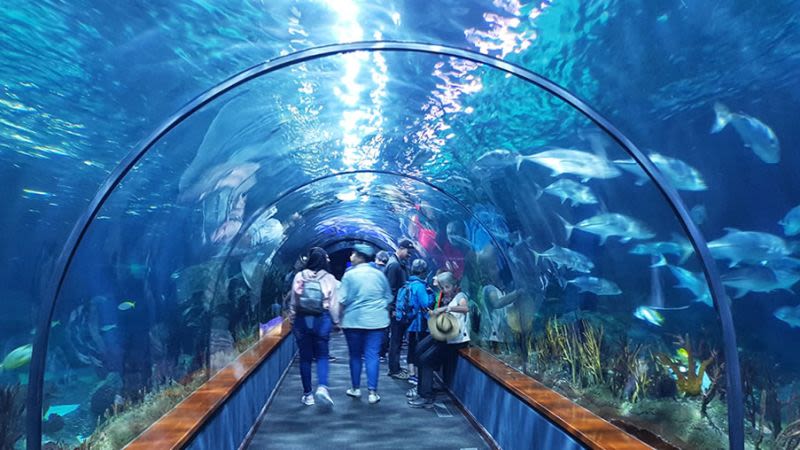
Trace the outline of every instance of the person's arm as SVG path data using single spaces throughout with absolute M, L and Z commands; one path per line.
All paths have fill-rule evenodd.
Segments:
M 331 285 L 331 289 L 329 303 L 329 312 L 331 316 L 332 322 L 337 326 L 340 322 L 340 314 L 339 293 L 338 293 L 340 282 L 336 280 L 334 276 L 329 274 L 329 281 Z
M 351 300 L 348 298 L 349 294 L 348 290 L 350 277 L 349 278 L 348 273 L 345 273 L 338 287 L 337 292 L 337 299 L 339 307 L 343 307 Z
M 441 314 L 446 312 L 465 313 L 465 314 L 469 312 L 468 301 L 466 295 L 461 293 L 457 294 L 459 299 L 455 306 L 444 306 L 433 310 L 432 314 L 436 315 Z
M 290 299 L 288 307 L 288 316 L 290 321 L 294 322 L 296 304 L 299 296 L 302 291 L 303 282 L 303 278 L 302 271 L 296 273 L 293 280 Z
M 385 306 L 388 310 L 389 305 L 393 302 L 394 296 L 392 290 L 386 277 L 380 277 L 381 282 L 383 286 L 383 297 L 385 301 Z
M 499 295 L 500 291 L 494 288 L 488 297 L 488 307 L 495 309 L 499 309 L 513 303 L 518 300 L 523 293 L 523 291 L 519 289 L 513 291 L 507 294 L 503 295 Z

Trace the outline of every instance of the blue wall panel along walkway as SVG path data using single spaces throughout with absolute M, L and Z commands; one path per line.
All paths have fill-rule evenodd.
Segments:
M 463 405 L 494 439 L 503 450 L 549 450 L 553 449 L 566 450 L 578 450 L 586 448 L 563 430 L 525 403 L 463 357 L 459 357 L 454 381 L 450 389 Z
M 187 446 L 190 450 L 212 450 L 235 449 L 239 448 L 256 422 L 263 408 L 273 392 L 277 387 L 282 375 L 290 364 L 296 352 L 295 341 L 290 333 L 280 344 L 277 350 L 273 352 L 261 366 L 253 372 L 250 376 L 224 404 Z

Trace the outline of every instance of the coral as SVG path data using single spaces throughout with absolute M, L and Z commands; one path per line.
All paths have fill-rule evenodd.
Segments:
M 580 321 L 578 327 L 571 323 L 564 323 L 553 317 L 546 323 L 544 335 L 536 339 L 533 344 L 537 357 L 537 366 L 540 371 L 545 371 L 547 366 L 556 365 L 560 367 L 566 367 L 570 374 L 570 383 L 573 388 L 581 387 L 584 383 L 589 386 L 600 384 L 604 379 L 604 368 L 602 360 L 602 347 L 603 331 L 602 327 L 595 327 L 585 320 Z M 578 329 L 583 329 L 582 333 L 578 333 Z
M 21 398 L 20 388 L 17 386 L 5 386 L 0 388 L 0 448 L 5 449 L 13 449 L 15 443 L 23 436 L 23 430 L 22 426 L 23 414 L 25 408 Z
M 703 377 L 707 368 L 715 359 L 715 354 L 712 352 L 711 356 L 707 359 L 702 361 L 698 369 L 696 365 L 694 352 L 691 347 L 689 335 L 684 338 L 679 339 L 678 344 L 683 344 L 683 348 L 686 348 L 688 362 L 687 369 L 685 373 L 680 370 L 677 363 L 673 361 L 670 357 L 662 353 L 655 354 L 656 359 L 663 365 L 670 368 L 677 379 L 676 384 L 679 391 L 686 396 L 699 396 L 702 392 Z
M 777 437 L 775 441 L 775 448 L 782 450 L 796 450 L 800 449 L 800 420 L 795 421 L 795 422 L 788 424 L 785 428 Z

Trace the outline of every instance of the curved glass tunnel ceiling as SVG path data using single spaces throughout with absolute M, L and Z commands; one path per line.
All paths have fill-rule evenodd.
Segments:
M 53 321 L 66 324 L 64 334 L 54 330 L 48 349 L 48 359 L 47 374 L 66 369 L 76 373 L 102 372 L 108 386 L 144 385 L 181 377 L 192 387 L 231 359 L 222 347 L 234 348 L 251 338 L 257 324 L 274 314 L 276 299 L 264 295 L 280 294 L 280 279 L 305 247 L 345 239 L 367 239 L 390 247 L 401 237 L 411 237 L 437 268 L 455 262 L 463 285 L 483 318 L 479 337 L 494 323 L 501 323 L 504 349 L 498 355 L 508 363 L 552 385 L 554 373 L 534 346 L 534 334 L 553 325 L 598 330 L 621 337 L 625 345 L 643 345 L 671 354 L 681 349 L 708 358 L 710 350 L 723 348 L 717 321 L 698 262 L 671 209 L 619 146 L 573 108 L 527 82 L 471 61 L 420 53 L 375 51 L 351 53 L 310 61 L 267 74 L 228 92 L 188 118 L 155 145 L 111 194 L 79 248 L 56 305 Z M 669 423 L 658 425 L 634 414 L 623 419 L 680 443 L 690 438 Z M 584 373 L 563 392 L 593 410 L 605 409 L 599 400 L 576 395 L 593 381 Z M 514 304 L 492 309 L 485 285 L 519 294 Z M 642 243 L 655 240 L 674 250 L 662 258 Z M 45 395 L 62 395 L 65 387 L 45 378 Z M 79 379 L 65 381 L 76 395 L 87 395 Z M 259 292 L 232 303 L 230 292 Z M 701 331 L 687 325 L 685 316 L 706 324 Z M 725 421 L 725 403 L 715 402 L 716 415 Z M 191 318 L 182 333 L 172 325 L 183 318 Z M 676 343 L 673 336 L 689 336 L 703 346 L 693 347 L 688 338 Z M 500 341 L 476 339 L 482 345 L 493 347 Z M 676 276 L 684 289 L 668 289 Z M 126 358 L 144 351 L 146 361 Z M 684 188 L 700 181 L 683 178 Z M 149 338 L 131 341 L 131 333 Z

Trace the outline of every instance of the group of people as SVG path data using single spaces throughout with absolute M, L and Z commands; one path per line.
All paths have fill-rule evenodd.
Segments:
M 459 282 L 451 272 L 439 272 L 428 285 L 429 269 L 425 259 L 415 259 L 408 265 L 414 245 L 410 240 L 402 240 L 393 254 L 378 251 L 366 244 L 354 244 L 350 258 L 351 265 L 339 281 L 329 271 L 330 259 L 324 249 L 317 247 L 311 248 L 303 259 L 305 267 L 298 271 L 293 279 L 288 310 L 299 352 L 301 380 L 303 388 L 302 403 L 310 406 L 318 402 L 332 406 L 333 402 L 329 388 L 329 340 L 334 327 L 342 328 L 348 345 L 351 387 L 345 391 L 348 396 L 359 399 L 362 395 L 361 385 L 362 371 L 366 367 L 367 397 L 370 404 L 379 403 L 378 383 L 382 353 L 388 351 L 389 376 L 409 381 L 413 386 L 407 393 L 409 406 L 417 408 L 432 408 L 435 400 L 433 385 L 434 372 L 441 366 L 445 383 L 452 379 L 459 349 L 469 344 L 468 297 L 459 290 Z M 401 348 L 406 336 L 408 343 L 407 369 L 401 368 Z M 317 364 L 317 389 L 313 390 L 311 377 L 313 361 Z

